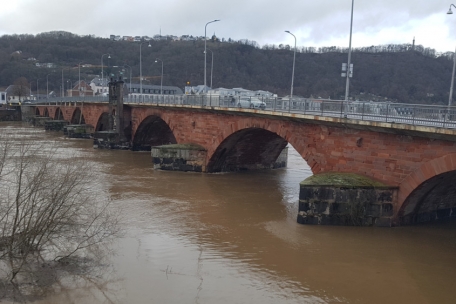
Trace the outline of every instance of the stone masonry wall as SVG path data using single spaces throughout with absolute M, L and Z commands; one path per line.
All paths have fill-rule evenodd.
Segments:
M 142 121 L 150 115 L 158 116 L 170 127 L 178 143 L 192 143 L 200 145 L 207 149 L 207 161 L 211 158 L 219 145 L 233 133 L 248 128 L 261 128 L 277 134 L 291 144 L 309 164 L 314 174 L 326 172 L 348 172 L 355 173 L 378 180 L 388 185 L 400 187 L 398 197 L 398 208 L 410 193 L 418 185 L 434 175 L 456 169 L 456 142 L 420 137 L 413 137 L 390 133 L 382 133 L 375 131 L 352 129 L 347 126 L 333 127 L 321 124 L 316 120 L 312 121 L 296 120 L 272 116 L 257 116 L 240 112 L 226 113 L 208 110 L 194 109 L 137 107 L 131 107 L 132 137 Z M 107 112 L 107 106 L 94 104 L 88 105 L 84 104 L 83 113 L 86 123 L 96 126 L 97 121 L 102 112 Z M 64 115 L 71 117 L 63 111 Z

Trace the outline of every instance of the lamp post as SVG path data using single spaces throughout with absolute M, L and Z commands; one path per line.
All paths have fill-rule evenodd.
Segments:
M 212 83 L 213 67 L 213 58 L 214 60 L 213 51 L 211 49 L 207 48 L 207 50 L 211 52 L 211 58 L 212 56 L 211 63 L 211 69 L 210 86 L 212 90 Z
M 348 101 L 349 95 L 349 81 L 351 69 L 350 67 L 351 63 L 351 53 L 352 35 L 353 15 L 354 4 L 354 0 L 352 0 L 351 15 L 350 31 L 349 42 L 348 61 L 347 65 L 346 82 L 345 101 Z M 346 116 L 346 111 L 345 113 L 345 118 Z
M 452 104 L 452 97 L 453 93 L 454 81 L 456 65 L 456 51 L 455 54 L 453 56 L 453 65 L 451 82 L 449 98 L 448 106 L 449 108 Z M 454 4 L 450 4 L 449 11 L 448 10 L 447 14 L 453 14 L 452 10 L 451 9 L 452 6 L 456 8 L 456 7 Z
M 72 89 L 72 81 L 70 79 L 66 79 L 68 80 L 66 81 L 68 86 L 68 90 Z
M 220 21 L 221 20 L 214 20 L 207 23 L 206 22 L 205 28 L 204 45 L 204 90 L 206 90 L 206 52 L 207 54 L 206 49 L 206 32 L 207 26 L 208 24 Z
M 142 87 L 142 53 L 141 49 L 143 42 L 141 42 L 140 45 L 140 101 L 142 101 L 142 94 L 143 96 Z M 149 43 L 148 47 L 151 47 L 150 42 Z
M 130 79 L 129 77 L 130 82 L 129 93 L 131 92 L 131 84 L 132 70 L 131 66 L 130 66 L 126 64 L 124 64 L 124 68 L 125 66 L 129 68 L 130 72 Z
M 108 59 L 111 58 L 109 53 L 105 54 L 104 53 L 101 57 L 101 61 L 102 73 L 101 72 L 102 76 L 102 91 L 101 89 L 102 93 L 101 91 L 102 95 L 104 92 L 104 76 L 103 67 L 104 69 L 103 60 L 103 56 L 108 55 Z
M 39 79 L 36 80 L 37 84 L 37 89 L 36 100 L 38 103 L 39 96 L 38 98 L 39 93 L 37 92 L 39 92 L 38 85 L 38 81 Z
M 46 77 L 46 88 L 47 96 L 46 101 L 48 101 L 49 94 L 48 87 L 48 76 L 51 74 L 47 74 Z
M 449 108 L 452 104 L 452 97 L 453 93 L 454 81 L 456 65 L 456 50 L 455 53 L 453 55 L 453 64 L 452 75 L 450 89 L 448 105 Z
M 294 37 L 294 43 L 295 41 L 294 47 L 293 64 L 292 72 L 291 89 L 290 95 L 289 108 L 289 112 L 291 109 L 291 104 L 293 95 L 294 77 L 295 64 L 296 46 L 296 36 L 289 31 L 284 31 L 287 33 L 288 33 Z
M 64 97 L 64 80 L 63 73 L 64 69 L 62 69 L 62 86 L 61 84 L 62 88 L 61 97 Z
M 163 61 L 161 60 L 162 59 L 156 58 L 155 62 L 158 63 L 156 62 L 160 61 L 162 65 L 161 78 L 160 94 L 163 95 L 162 84 L 163 86 Z
M 78 85 L 78 97 L 80 97 L 81 91 L 81 87 L 80 89 L 81 84 L 80 73 L 80 64 L 83 62 L 79 62 L 81 63 L 78 63 L 79 76 Z

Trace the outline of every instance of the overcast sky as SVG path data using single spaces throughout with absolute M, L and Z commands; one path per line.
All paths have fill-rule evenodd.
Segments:
M 260 44 L 294 44 L 294 38 L 283 31 L 288 30 L 296 36 L 298 46 L 335 46 L 348 47 L 350 24 L 351 0 L 167 0 L 159 1 L 137 0 L 15 0 L 4 0 L 0 10 L 0 34 L 31 34 L 59 30 L 67 31 L 80 35 L 92 34 L 99 37 L 108 38 L 110 34 L 136 36 L 161 34 L 179 36 L 184 35 L 203 36 L 206 23 L 217 18 L 222 21 L 207 25 L 207 36 L 214 34 L 219 38 L 246 39 L 253 40 Z M 386 44 L 412 43 L 414 36 L 417 44 L 436 49 L 439 52 L 453 51 L 456 46 L 456 8 L 453 15 L 446 15 L 451 3 L 447 0 L 355 0 L 352 45 L 356 47 Z

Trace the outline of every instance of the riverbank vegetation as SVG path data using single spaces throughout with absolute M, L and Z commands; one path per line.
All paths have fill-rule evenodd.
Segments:
M 35 295 L 46 288 L 50 288 L 56 283 L 61 283 L 62 276 L 70 274 L 87 275 L 91 273 L 89 266 L 100 257 L 106 244 L 119 235 L 119 216 L 110 206 L 110 202 L 104 194 L 95 192 L 92 186 L 95 178 L 94 169 L 78 155 L 67 155 L 52 142 L 38 144 L 29 138 L 17 139 L 12 140 L 8 135 L 0 135 L 0 297 L 12 298 L 16 301 L 26 301 L 28 296 Z

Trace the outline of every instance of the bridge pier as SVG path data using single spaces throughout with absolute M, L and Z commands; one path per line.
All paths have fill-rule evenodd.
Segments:
M 173 171 L 181 171 L 206 172 L 206 163 L 207 150 L 198 145 L 190 144 L 173 144 L 171 145 L 166 145 L 154 147 L 151 148 L 151 154 L 154 165 L 154 169 L 168 170 Z
M 93 148 L 106 149 L 126 150 L 130 149 L 130 143 L 122 140 L 118 133 L 115 131 L 110 130 L 112 131 L 107 130 L 109 131 L 100 131 L 93 133 Z
M 389 186 L 359 175 L 351 173 L 324 173 L 309 177 L 300 184 L 299 210 L 297 222 L 301 224 L 337 225 L 360 226 L 392 226 L 392 222 L 397 198 L 397 194 L 398 188 Z
M 106 114 L 107 120 L 107 129 L 99 126 L 93 136 L 94 140 L 94 148 L 121 149 L 130 149 L 131 145 L 129 140 L 125 136 L 124 110 L 123 99 L 124 92 L 123 87 L 124 83 L 120 77 L 118 81 L 111 78 L 111 80 L 108 85 L 109 87 L 109 94 L 108 113 Z
M 86 124 L 71 124 L 73 125 L 68 125 L 64 126 L 63 131 L 64 135 L 70 138 L 84 138 L 88 139 L 92 137 L 93 132 L 94 134 L 94 130 L 93 126 Z

